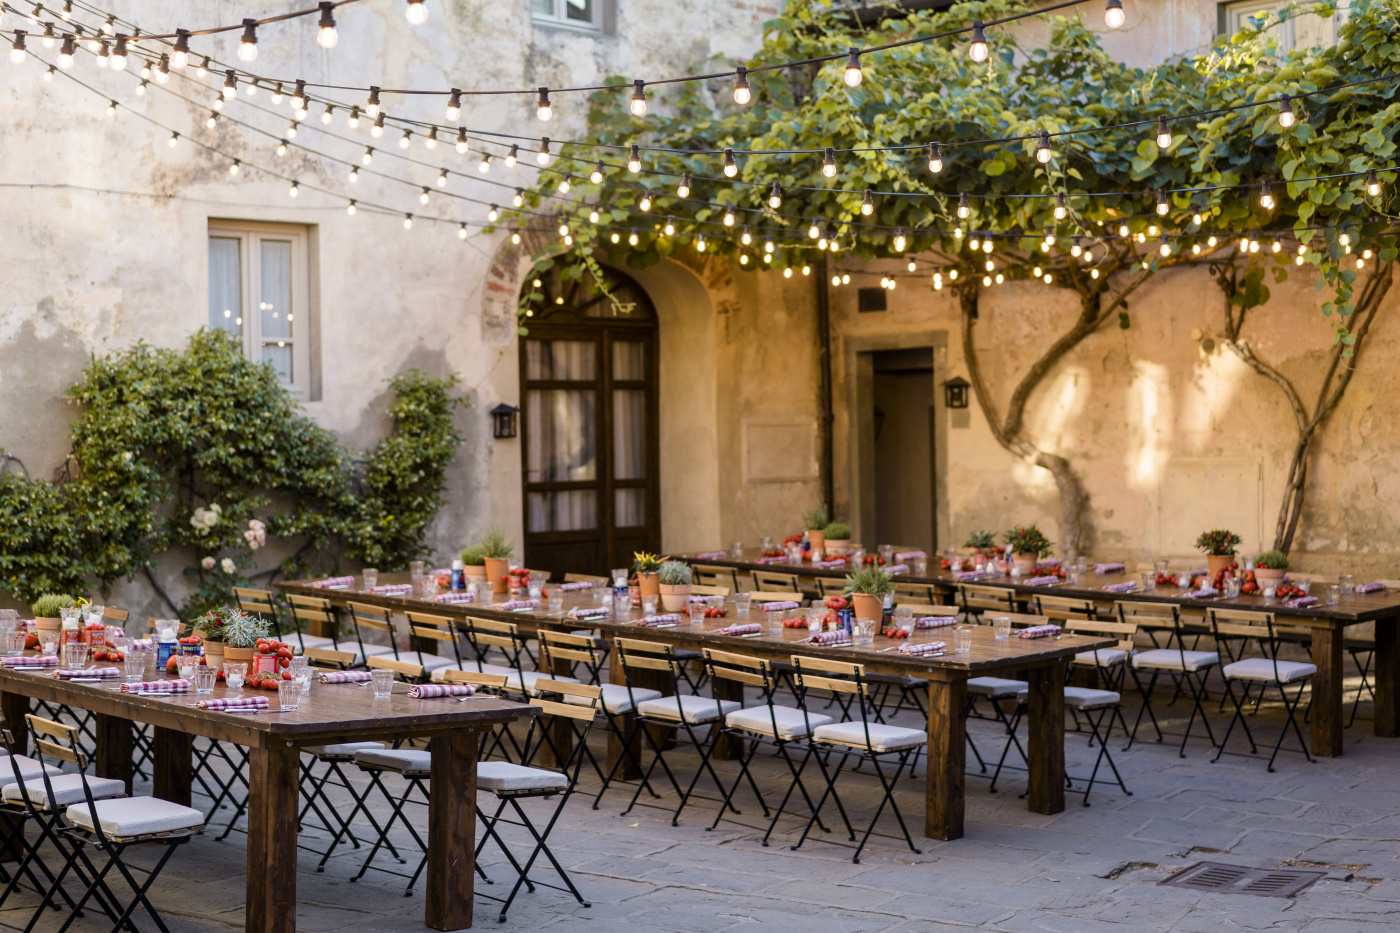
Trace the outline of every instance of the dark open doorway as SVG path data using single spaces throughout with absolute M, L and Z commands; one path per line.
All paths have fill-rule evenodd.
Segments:
M 873 389 L 875 539 L 879 543 L 916 546 L 932 552 L 935 547 L 936 509 L 934 440 L 935 436 L 934 358 L 933 347 L 872 351 Z

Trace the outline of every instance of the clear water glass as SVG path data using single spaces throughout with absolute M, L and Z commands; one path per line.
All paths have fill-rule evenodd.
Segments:
M 649 594 L 642 594 L 642 610 L 645 615 L 651 616 L 657 613 L 659 599 L 657 596 Z
M 810 634 L 816 634 L 821 632 L 824 626 L 825 610 L 821 609 L 813 608 L 806 613 L 807 628 Z
M 713 595 L 705 598 L 705 604 L 710 608 L 720 610 L 724 608 L 724 596 Z
M 490 605 L 494 600 L 494 583 L 489 579 L 476 584 L 477 589 L 476 602 L 483 605 Z
M 530 598 L 540 598 L 548 578 L 548 574 L 541 572 L 532 572 L 529 578 L 529 585 L 528 589 Z
M 60 638 L 60 633 L 56 631 L 42 631 L 38 633 L 40 648 L 40 654 L 43 656 L 56 656 L 58 653 L 58 649 Z
M 968 626 L 957 626 L 953 632 L 952 636 L 954 653 L 969 653 L 971 648 L 972 640 L 972 628 Z
M 389 670 L 378 669 L 371 671 L 371 678 L 375 698 L 391 696 L 394 677 L 394 672 Z M 296 693 L 299 695 L 299 688 Z
M 1291 584 L 1301 590 L 1304 595 L 1309 595 L 1312 582 L 1311 578 L 1299 578 L 1290 580 Z
M 564 596 L 564 592 L 556 587 L 549 590 L 548 598 L 548 608 L 551 613 L 559 613 L 563 611 Z
M 9 631 L 4 634 L 4 647 L 6 656 L 13 657 L 21 655 L 24 651 L 26 639 L 26 633 L 22 631 Z
M 292 674 L 293 680 L 300 684 L 300 694 L 309 695 L 313 673 L 306 658 L 298 656 L 291 659 L 289 670 Z
M 80 670 L 86 665 L 88 653 L 88 646 L 83 644 L 71 642 L 63 646 L 63 658 L 65 666 L 68 670 Z
M 873 620 L 863 619 L 857 619 L 853 625 L 853 640 L 856 645 L 868 645 L 873 643 L 876 626 L 877 623 Z
M 420 597 L 428 597 L 436 594 L 438 588 L 436 576 L 431 575 L 424 575 L 417 578 L 417 589 Z
M 1239 597 L 1241 593 L 1241 582 L 1239 578 L 1231 576 L 1225 578 L 1224 584 L 1225 588 L 1224 593 L 1225 597 L 1233 599 Z
M 1011 618 L 1004 616 L 997 616 L 992 619 L 994 637 L 999 640 L 1007 639 L 1011 631 Z
M 82 608 L 82 615 L 84 623 L 87 624 L 102 622 L 105 614 L 105 607 L 101 605 L 89 605 Z
M 410 575 L 413 577 L 420 577 L 424 575 L 426 570 L 426 565 L 424 561 L 420 560 L 410 561 Z
M 1087 572 L 1088 568 L 1088 558 L 1084 555 L 1080 555 L 1075 558 L 1074 567 L 1078 573 L 1083 574 Z
M 298 708 L 301 695 L 301 686 L 296 680 L 280 682 L 278 686 L 279 700 L 282 710 L 294 710 Z M 377 680 L 375 686 L 375 695 L 380 696 Z
M 963 571 L 963 561 L 961 557 L 955 556 L 949 560 L 949 566 L 950 572 L 957 573 Z
M 594 579 L 588 582 L 590 582 L 594 605 L 602 605 L 604 593 L 607 592 L 606 581 L 599 579 Z
M 177 657 L 177 668 L 178 676 L 182 679 L 191 680 L 195 669 L 200 666 L 201 657 L 197 654 L 179 654 Z
M 246 680 L 247 662 L 225 662 L 223 666 L 226 686 L 230 689 L 241 689 Z
M 1140 576 L 1141 578 L 1141 589 L 1145 592 L 1151 592 L 1155 587 L 1155 575 L 1153 571 L 1142 571 Z
M 1169 562 L 1165 560 L 1159 560 L 1155 562 L 1155 567 L 1156 573 L 1164 575 L 1168 572 L 1169 566 Z
M 914 575 L 923 575 L 927 573 L 928 566 L 927 557 L 919 556 L 911 559 L 910 563 L 911 571 Z
M 730 551 L 731 559 L 738 561 L 743 560 L 744 548 L 742 541 L 734 541 L 730 547 Z
M 1338 605 L 1340 601 L 1341 587 L 1334 584 L 1332 585 L 1327 585 L 1324 590 L 1326 605 Z
M 773 549 L 773 537 L 764 535 L 761 539 L 761 550 L 765 552 L 769 551 Z
M 378 571 L 374 568 L 363 568 L 362 573 L 364 590 L 369 590 L 377 585 L 378 577 Z
M 765 605 L 763 612 L 765 627 L 769 634 L 781 634 L 783 626 L 783 611 L 771 608 Z
M 859 546 L 853 546 L 847 550 L 848 563 L 851 569 L 860 569 L 863 565 L 866 554 L 865 549 Z M 889 560 L 885 561 L 888 565 Z
M 893 561 L 894 550 L 894 546 L 889 544 L 880 544 L 878 547 L 878 554 L 883 559 L 887 565 Z
M 627 569 L 623 568 L 621 569 L 612 569 L 611 574 L 614 586 L 626 586 L 628 573 Z
M 699 625 L 705 620 L 706 605 L 697 603 L 692 603 L 688 605 L 688 614 L 691 625 Z
M 894 609 L 893 617 L 897 628 L 908 629 L 912 629 L 912 624 L 914 616 L 914 611 L 912 607 L 906 606 L 899 606 Z
M 1348 596 L 1352 594 L 1355 586 L 1355 578 L 1353 574 L 1340 574 L 1338 578 L 1338 582 L 1340 589 L 1340 594 Z
M 147 652 L 133 652 L 125 656 L 123 663 L 125 679 L 129 682 L 143 681 L 147 664 Z
M 192 681 L 195 694 L 212 694 L 217 676 L 217 671 L 213 668 L 206 665 L 197 667 L 194 672 Z
M 745 616 L 749 614 L 751 602 L 751 593 L 736 593 L 734 597 L 736 615 Z

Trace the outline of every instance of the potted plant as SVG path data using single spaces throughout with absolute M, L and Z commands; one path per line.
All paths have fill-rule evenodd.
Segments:
M 1014 568 L 1018 570 L 1022 576 L 1030 576 L 1034 574 L 1038 560 L 1051 554 L 1052 544 L 1035 525 L 1011 529 L 1004 534 L 1004 543 L 1012 549 Z
M 677 612 L 683 610 L 688 604 L 692 589 L 692 568 L 684 562 L 669 560 L 660 564 L 657 573 L 661 603 L 667 612 Z
M 964 547 L 972 557 L 983 556 L 983 552 L 989 550 L 996 550 L 995 537 L 994 532 L 983 530 L 970 531 Z
M 514 542 L 507 539 L 504 530 L 498 525 L 493 525 L 481 534 L 478 543 L 486 578 L 491 582 L 495 590 L 502 591 L 506 585 L 505 578 L 509 570 L 509 562 L 514 556 Z M 464 554 L 463 559 L 465 567 L 466 561 Z
M 822 533 L 824 541 L 824 550 L 828 556 L 842 556 L 849 550 L 852 530 L 850 525 L 845 523 L 831 523 L 826 526 Z
M 1241 537 L 1227 530 L 1215 529 L 1200 534 L 1194 546 L 1207 555 L 1210 578 L 1215 579 L 1221 570 L 1231 563 L 1236 552 L 1234 548 L 1242 542 Z
M 847 575 L 845 591 L 851 598 L 855 615 L 859 619 L 871 620 L 878 623 L 882 619 L 884 597 L 894 591 L 895 584 L 892 575 L 876 567 L 856 570 Z
M 481 545 L 472 545 L 462 549 L 460 556 L 464 566 L 465 575 L 469 583 L 479 583 L 485 581 L 488 577 L 485 564 L 486 559 Z
M 667 558 L 643 551 L 634 553 L 633 569 L 636 574 L 641 595 L 660 596 L 659 568 L 666 562 Z
M 816 508 L 805 510 L 803 516 L 804 526 L 808 534 L 809 546 L 813 552 L 824 549 L 824 530 L 830 521 L 825 505 L 821 505 Z
M 271 625 L 262 618 L 234 608 L 223 608 L 209 611 L 194 624 L 203 637 L 205 653 L 209 666 L 226 661 L 252 663 L 258 639 L 271 637 Z
M 37 629 L 41 631 L 59 631 L 61 623 L 60 611 L 77 606 L 79 602 L 69 594 L 44 594 L 31 606 L 35 619 Z
M 1275 588 L 1282 580 L 1289 565 L 1288 557 L 1278 550 L 1270 550 L 1259 554 L 1255 559 L 1255 577 L 1262 589 L 1265 584 Z

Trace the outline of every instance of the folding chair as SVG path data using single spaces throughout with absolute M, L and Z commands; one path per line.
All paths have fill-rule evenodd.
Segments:
M 737 592 L 739 588 L 738 569 L 698 564 L 691 564 L 696 584 L 723 587 L 729 592 Z
M 590 630 L 578 630 L 566 633 L 541 628 L 539 632 L 542 665 L 546 670 L 553 671 L 557 663 L 567 663 L 570 677 L 575 680 L 579 663 L 583 665 L 589 676 L 588 683 L 603 687 L 606 694 L 609 689 L 619 692 L 623 691 L 622 686 L 607 684 L 604 669 L 607 660 L 608 650 L 607 644 Z M 559 650 L 549 651 L 550 644 Z
M 1360 679 L 1353 702 L 1353 708 L 1347 724 L 1347 729 L 1354 725 L 1359 707 L 1365 693 L 1369 693 L 1373 702 L 1375 698 L 1374 689 L 1369 679 L 1371 666 L 1374 660 L 1375 644 L 1374 638 L 1358 637 L 1348 637 L 1343 640 L 1343 648 L 1350 656 L 1359 673 Z M 1365 655 L 1364 662 L 1361 655 Z
M 804 594 L 796 590 L 763 590 L 750 592 L 751 603 L 760 604 L 770 602 L 801 602 L 805 599 Z
M 536 696 L 536 683 L 541 679 L 551 679 L 575 683 L 574 678 L 560 675 L 548 675 L 525 667 L 522 663 L 522 656 L 528 657 L 525 646 L 525 638 L 519 626 L 515 623 L 469 617 L 467 621 L 467 634 L 478 659 L 475 665 L 470 662 L 465 667 L 477 667 L 479 671 L 507 675 L 507 690 L 528 697 Z M 481 661 L 491 648 L 496 648 L 504 654 L 509 666 L 504 667 L 485 663 Z
M 398 659 L 399 655 L 395 640 L 395 631 L 390 610 L 377 606 L 354 602 L 349 602 L 347 608 L 359 650 L 360 663 L 365 663 L 371 656 L 388 656 Z M 364 641 L 366 630 L 373 632 L 380 632 L 387 641 L 387 645 Z
M 452 618 L 430 615 L 415 611 L 405 613 L 409 629 L 412 655 L 429 675 L 435 675 L 437 671 L 450 669 L 463 670 L 463 665 L 459 642 L 458 623 Z
M 563 578 L 565 582 L 589 582 L 600 581 L 606 583 L 610 582 L 609 578 L 603 576 L 573 573 L 565 573 Z
M 758 570 L 754 570 L 750 574 L 755 588 L 761 591 L 768 590 L 777 591 L 800 592 L 801 588 L 797 574 Z
M 114 623 L 124 629 L 129 620 L 129 612 L 112 606 L 104 606 L 103 618 L 104 624 L 109 624 Z
M 270 622 L 275 636 L 279 640 L 286 640 L 274 593 L 270 590 L 241 587 L 232 587 L 235 605 L 245 612 L 262 616 Z M 301 652 L 309 648 L 333 648 L 336 644 L 332 638 L 305 634 L 300 626 L 294 623 L 290 629 Z
M 204 816 L 197 810 L 154 797 L 99 796 L 87 775 L 88 758 L 77 745 L 78 732 L 71 726 L 29 714 L 25 717 L 35 739 L 36 755 L 75 765 L 79 787 L 67 782 L 61 791 L 47 771 L 40 773 L 45 801 L 55 808 L 71 800 L 64 813 L 66 824 L 56 832 L 64 842 L 65 863 L 30 923 L 31 929 L 42 913 L 44 905 L 57 893 L 68 874 L 74 872 L 86 888 L 60 930 L 66 930 L 88 901 L 95 897 L 101 906 L 121 906 L 106 880 L 114 867 L 132 891 L 133 898 L 115 919 L 113 933 L 126 925 L 139 905 L 163 933 L 170 931 L 149 898 L 147 893 L 177 848 L 204 827 Z M 151 843 L 167 847 L 150 869 L 128 864 L 123 857 L 129 849 Z M 106 861 L 100 870 L 93 863 L 92 855 L 105 855 Z M 26 800 L 33 796 L 32 782 L 24 782 Z M 144 882 L 138 882 L 135 872 L 146 875 Z
M 1212 761 L 1218 761 L 1236 724 L 1242 724 L 1253 755 L 1258 750 L 1242 711 L 1254 686 L 1259 686 L 1261 698 L 1270 686 L 1277 688 L 1288 718 L 1275 743 L 1266 769 L 1271 773 L 1282 742 L 1291 726 L 1307 760 L 1313 761 L 1306 741 L 1297 722 L 1296 713 L 1310 679 L 1318 670 L 1312 663 L 1280 660 L 1278 655 L 1281 642 L 1273 613 L 1238 610 L 1210 607 L 1208 616 L 1217 640 L 1232 637 L 1256 640 L 1264 646 L 1264 657 L 1243 658 L 1224 665 L 1221 670 L 1227 694 L 1234 704 L 1235 712 Z M 1242 696 L 1236 696 L 1233 689 L 1237 683 L 1242 687 Z M 1297 686 L 1297 692 L 1290 698 L 1287 688 Z
M 1174 604 L 1149 603 L 1121 601 L 1114 605 L 1120 622 L 1142 625 L 1146 622 L 1159 629 L 1170 630 L 1166 647 L 1136 652 L 1129 660 L 1129 669 L 1142 696 L 1142 705 L 1139 710 L 1125 750 L 1131 747 L 1144 714 L 1148 714 L 1160 742 L 1165 738 L 1150 703 L 1158 678 L 1164 674 L 1172 678 L 1179 694 L 1183 688 L 1189 691 L 1193 706 L 1179 750 L 1179 757 L 1185 758 L 1184 748 L 1198 715 L 1205 727 L 1211 744 L 1216 744 L 1202 704 L 1205 693 L 1205 678 L 1211 668 L 1219 664 L 1219 653 L 1187 650 L 1181 616 Z M 1143 670 L 1152 674 L 1146 687 L 1142 685 L 1139 674 Z M 1169 647 L 1174 639 L 1177 647 Z
M 297 631 L 299 638 L 303 637 L 309 639 L 303 643 L 303 652 L 312 647 L 326 648 L 339 651 L 341 647 L 339 610 L 328 598 L 308 596 L 288 592 L 285 597 L 290 612 L 293 628 Z M 304 636 L 302 632 L 312 624 L 322 625 L 330 634 L 330 644 L 313 644 L 311 639 L 322 638 L 326 636 Z
M 957 595 L 966 618 L 976 617 L 980 620 L 983 611 L 993 611 L 999 613 L 1016 612 L 1016 600 L 1014 591 L 1007 588 L 984 586 L 972 584 L 957 584 Z
M 56 876 L 40 853 L 46 842 L 63 854 L 66 848 L 55 834 L 63 825 L 60 819 L 62 800 L 51 806 L 41 787 L 40 773 L 46 771 L 65 784 L 78 780 L 76 775 L 60 776 L 59 769 L 19 754 L 13 733 L 6 727 L 0 730 L 4 746 L 4 758 L 13 781 L 7 776 L 0 791 L 0 824 L 4 829 L 3 849 L 8 852 L 22 852 L 19 864 L 10 873 L 0 864 L 0 878 L 8 883 L 0 896 L 0 906 L 5 905 L 24 880 L 28 880 L 36 892 L 43 892 L 53 885 Z M 124 794 L 121 781 L 111 781 L 96 791 L 100 797 Z M 25 835 L 25 826 L 31 823 L 39 828 L 39 837 L 31 842 Z M 58 888 L 70 909 L 75 905 L 65 890 Z M 60 910 L 58 903 L 46 902 L 39 906 L 40 915 L 45 905 Z M 36 868 L 45 876 L 42 882 L 35 872 Z M 0 773 L 5 773 L 5 765 L 0 762 Z M 115 913 L 108 913 L 115 920 Z
M 1098 620 L 1077 620 L 1067 619 L 1062 621 L 1064 630 L 1069 633 L 1118 637 L 1118 643 L 1115 647 L 1077 653 L 1071 661 L 1072 668 L 1094 670 L 1102 683 L 1110 689 L 1121 691 L 1125 680 L 1128 667 L 1127 662 L 1135 652 L 1134 638 L 1138 627 L 1135 623 Z
M 894 603 L 897 606 L 910 603 L 918 605 L 937 604 L 941 601 L 940 588 L 930 584 L 923 584 L 895 582 Z
M 793 850 L 798 849 L 806 840 L 828 797 L 835 799 L 851 840 L 855 842 L 855 832 L 836 791 L 836 784 L 842 770 L 840 766 L 831 768 L 831 757 L 839 751 L 843 761 L 850 755 L 871 763 L 883 791 L 882 799 L 855 850 L 853 862 L 857 863 L 886 805 L 892 809 L 910 850 L 919 855 L 894 798 L 894 789 L 913 752 L 928 745 L 926 731 L 872 722 L 869 707 L 869 687 L 863 664 L 800 656 L 792 656 L 798 704 L 810 725 L 812 716 L 807 699 L 808 691 L 814 688 L 855 696 L 861 716 L 855 720 L 811 726 L 810 742 L 826 786 Z M 887 778 L 884 766 L 892 755 L 896 764 L 895 772 Z
M 718 585 L 692 584 L 691 595 L 696 596 L 714 596 L 727 597 L 731 591 L 730 587 Z

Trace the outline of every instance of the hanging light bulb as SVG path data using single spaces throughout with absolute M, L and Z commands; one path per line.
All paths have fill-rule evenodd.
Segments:
M 60 68 L 66 69 L 71 68 L 74 60 L 76 48 L 75 40 L 72 34 L 65 34 L 57 61 Z
M 706 241 L 704 235 L 700 234 L 696 240 L 696 250 L 703 253 L 706 249 Z
M 1118 233 L 1120 237 L 1126 238 L 1130 236 L 1130 229 L 1126 223 L 1121 223 L 1118 230 Z
M 639 147 L 637 144 L 631 144 L 627 164 L 628 171 L 632 173 L 640 173 L 642 166 Z
M 110 117 L 116 114 L 119 107 L 118 103 L 114 100 L 110 100 L 106 110 L 107 115 Z
M 1173 137 L 1168 124 L 1167 118 L 1163 115 L 1158 117 L 1156 129 L 1156 144 L 1160 150 L 1167 150 L 1171 145 Z
M 205 77 L 212 67 L 211 57 L 205 54 L 201 59 L 196 71 L 197 76 L 201 79 Z
M 413 224 L 413 215 L 410 213 L 406 213 L 403 223 L 403 228 L 407 230 L 411 229 Z
M 54 28 L 53 22 L 47 22 L 44 31 L 42 38 L 42 44 L 44 48 L 49 49 L 53 48 L 57 37 Z
M 817 242 L 817 248 L 820 250 L 826 250 L 829 245 L 829 241 L 824 231 L 819 236 Z
M 594 184 L 601 184 L 604 178 L 603 168 L 603 164 L 600 160 L 595 166 L 589 177 L 590 182 Z
M 653 203 L 651 195 L 648 193 L 644 193 L 638 203 L 639 209 L 644 212 L 648 212 L 651 208 Z
M 168 141 L 168 145 L 171 149 L 177 146 L 180 137 L 178 132 L 173 132 Z
M 506 160 L 507 168 L 512 168 L 517 164 L 518 158 L 518 145 L 513 144 L 508 152 Z
M 511 241 L 513 245 L 519 245 L 521 242 L 521 237 L 519 231 L 513 231 L 511 237 Z
M 1170 204 L 1164 191 L 1158 191 L 1156 197 L 1156 213 L 1160 216 L 1164 216 L 1169 212 Z
M 256 20 L 246 17 L 243 21 L 244 28 L 237 53 L 239 60 L 246 62 L 251 62 L 257 59 L 258 54 L 256 30 Z
M 1376 171 L 1373 168 L 1367 171 L 1366 180 L 1366 191 L 1368 196 L 1373 197 L 1379 197 L 1382 190 Z
M 632 229 L 629 234 L 628 239 L 629 246 L 637 246 L 639 242 L 639 238 L 635 229 Z
M 808 233 L 808 237 L 811 239 L 817 239 L 821 234 L 821 229 L 818 223 L 814 220 L 809 224 Z
M 1171 253 L 1171 247 L 1167 238 L 1164 236 L 1160 239 L 1159 252 L 1162 257 L 1169 257 Z
M 177 28 L 175 45 L 171 55 L 171 66 L 179 70 L 185 68 L 188 63 L 190 53 L 189 44 L 189 31 Z
M 1123 7 L 1122 0 L 1107 0 L 1105 11 L 1105 23 L 1108 28 L 1113 29 L 1121 28 L 1124 24 L 1125 20 L 1125 12 Z
M 833 147 L 826 147 L 821 172 L 826 178 L 834 178 L 837 173 L 834 151 Z
M 1207 242 L 1207 246 L 1211 248 L 1215 247 L 1218 241 L 1216 237 L 1213 235 L 1208 237 Z
M 959 200 L 956 212 L 959 219 L 967 219 L 970 215 L 970 205 L 966 193 L 959 194 Z
M 1270 186 L 1268 182 L 1264 181 L 1261 185 L 1259 201 L 1261 207 L 1266 210 L 1272 210 L 1275 205 L 1275 200 L 1272 194 Z
M 1282 244 L 1279 240 L 1275 239 L 1271 245 L 1271 251 L 1276 254 L 1282 251 Z
M 536 163 L 542 166 L 548 165 L 551 158 L 549 137 L 542 137 L 540 146 L 536 154 Z
M 14 30 L 14 38 L 10 55 L 10 60 L 16 64 L 20 64 L 24 62 L 27 53 L 25 44 L 26 34 L 26 30 Z
M 570 235 L 570 228 L 567 222 L 561 222 L 558 230 L 560 237 Z
M 742 65 L 736 66 L 735 81 L 733 92 L 733 99 L 736 104 L 742 106 L 747 105 L 751 99 L 751 90 L 747 78 L 747 68 Z
M 358 166 L 352 166 L 348 174 L 348 180 L 351 184 L 357 182 L 359 174 Z
M 980 248 L 980 239 L 975 234 L 969 239 L 968 243 L 969 249 L 974 252 L 978 251 Z
M 217 123 L 218 114 L 211 111 L 205 122 L 206 128 L 213 129 Z
M 538 89 L 537 110 L 537 119 L 547 122 L 551 119 L 553 114 L 547 87 L 541 87 Z
M 779 183 L 774 182 L 770 189 L 768 200 L 769 207 L 775 210 L 782 205 L 782 190 Z
M 983 239 L 982 248 L 983 252 L 989 254 L 993 252 L 994 246 L 994 242 L 990 235 L 988 235 Z
M 422 186 L 421 188 L 419 200 L 421 205 L 428 205 L 430 198 L 430 189 L 426 186 Z
M 669 218 L 663 226 L 663 233 L 668 236 L 674 235 L 675 231 L 675 225 Z
M 944 165 L 939 144 L 935 142 L 928 143 L 928 168 L 930 172 L 936 174 L 942 171 Z
M 726 177 L 734 178 L 737 175 L 738 169 L 732 148 L 727 148 L 724 150 L 723 163 L 723 172 Z
M 62 10 L 59 15 L 65 22 L 70 21 L 72 16 L 72 4 L 73 0 L 65 0 Z
M 100 28 L 101 32 L 108 36 L 115 36 L 116 18 L 115 14 L 109 14 L 106 20 Z
M 490 155 L 486 153 L 483 153 L 482 158 L 479 164 L 479 171 L 483 174 L 489 173 L 490 169 Z
M 469 150 L 469 145 L 464 128 L 460 127 L 455 142 L 455 148 L 458 154 L 466 154 Z
M 1042 268 L 1038 265 L 1033 267 L 1032 272 L 1033 277 L 1038 279 L 1042 276 L 1043 272 Z
M 405 13 L 409 23 L 415 25 L 420 25 L 427 21 L 428 15 L 428 10 L 424 0 L 408 0 L 407 7 Z
M 366 166 L 370 165 L 373 159 L 374 151 L 373 147 L 367 147 L 361 158 L 362 164 Z
M 764 248 L 765 252 L 770 254 L 774 252 L 775 248 L 775 245 L 771 236 L 765 238 Z
M 513 207 L 518 208 L 522 207 L 524 203 L 524 193 L 523 188 L 516 188 L 513 196 L 512 203 Z
M 424 140 L 424 144 L 425 148 L 431 150 L 435 149 L 438 141 L 437 130 L 437 126 L 432 126 Z
M 297 197 L 299 190 L 299 182 L 293 181 L 289 189 L 289 196 L 294 198 Z
M 629 109 L 632 115 L 639 118 L 645 116 L 647 109 L 647 101 L 645 93 L 645 82 L 641 80 L 634 80 L 634 88 L 632 96 L 629 103 Z
M 1284 94 L 1280 96 L 1279 103 L 1278 121 L 1280 126 L 1286 129 L 1292 127 L 1296 121 L 1296 116 L 1292 108 L 1290 95 Z
M 1065 194 L 1061 193 L 1056 196 L 1055 205 L 1053 211 L 1054 218 L 1058 221 L 1064 220 L 1068 214 L 1068 208 Z
M 319 46 L 325 49 L 334 48 L 338 42 L 338 37 L 335 20 L 333 14 L 334 3 L 329 0 L 322 0 L 319 4 L 320 14 L 318 25 L 317 40 Z
M 410 147 L 411 143 L 412 132 L 409 130 L 405 130 L 398 143 L 400 149 L 407 149 Z
M 230 175 L 238 175 L 242 164 L 239 159 L 234 159 L 229 168 Z
M 1070 251 L 1071 256 L 1078 257 L 1083 253 L 1080 236 L 1076 236 L 1072 239 L 1072 243 Z
M 860 213 L 865 216 L 873 214 L 874 208 L 873 191 L 867 188 L 864 193 L 860 208 Z
M 1259 250 L 1259 246 L 1257 234 L 1251 234 L 1248 243 L 1248 248 L 1250 253 L 1257 253 Z
M 852 46 L 848 51 L 848 59 L 844 73 L 844 80 L 847 86 L 855 88 L 860 85 L 863 78 L 860 60 L 860 51 Z
M 380 114 L 381 106 L 381 99 L 380 88 L 372 85 L 369 89 L 365 112 L 368 117 L 376 117 Z M 298 94 L 304 98 L 303 88 L 305 83 L 299 81 Z M 293 104 L 296 105 L 296 99 L 294 98 Z
M 722 220 L 724 226 L 734 226 L 736 222 L 736 214 L 732 206 L 726 207 Z
M 912 260 L 908 263 L 907 268 L 909 272 L 915 272 L 917 268 L 917 265 L 915 261 Z
M 286 139 L 280 140 L 275 153 L 280 157 L 285 157 L 289 149 L 289 142 Z
M 1041 130 L 1035 153 L 1036 160 L 1042 164 L 1046 164 L 1050 162 L 1053 156 L 1053 152 L 1050 143 L 1050 137 L 1047 130 Z
M 561 177 L 558 183 L 557 189 L 560 194 L 567 194 L 571 187 L 571 175 L 567 173 Z
M 749 245 L 752 241 L 752 235 L 749 227 L 745 226 L 743 229 L 740 240 L 743 245 Z
M 682 175 L 681 180 L 677 188 L 677 196 L 682 199 L 688 198 L 691 190 L 691 174 L 685 171 Z
M 907 241 L 904 228 L 897 228 L 892 244 L 895 252 L 902 253 L 906 250 Z
M 110 46 L 107 40 L 104 39 L 100 41 L 99 48 L 97 52 L 96 63 L 100 68 L 108 68 L 110 61 Z M 17 59 L 14 51 L 10 52 L 12 61 L 23 62 L 23 31 L 17 30 L 15 40 L 19 45 L 19 56 Z
M 1155 224 L 1149 224 L 1147 232 L 1149 236 L 1157 236 L 1159 231 Z
M 1351 239 L 1349 233 L 1343 230 L 1338 237 L 1338 243 L 1349 250 Z
M 589 219 L 590 223 L 597 224 L 600 219 L 600 215 L 596 208 L 590 210 Z
M 985 62 L 989 56 L 989 47 L 984 34 L 984 24 L 980 21 L 974 20 L 972 26 L 972 36 L 968 51 L 969 58 L 975 63 Z
M 1201 248 L 1199 243 L 1197 243 L 1192 245 L 1192 255 L 1199 255 L 1201 252 Z

